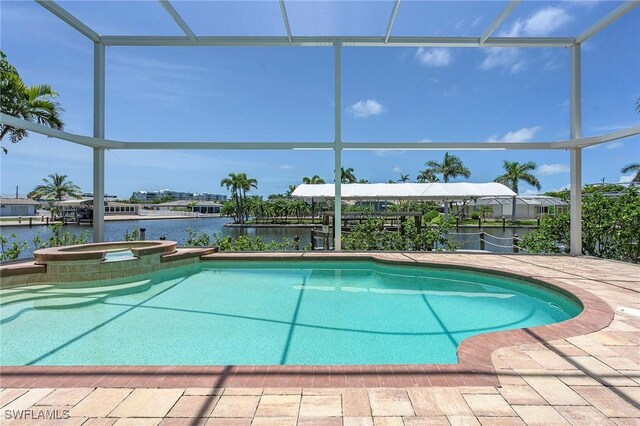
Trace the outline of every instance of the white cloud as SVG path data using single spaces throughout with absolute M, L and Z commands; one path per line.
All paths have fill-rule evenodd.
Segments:
M 537 11 L 525 20 L 517 19 L 507 31 L 501 31 L 498 35 L 504 37 L 547 36 L 574 19 L 563 8 L 552 6 L 548 6 Z M 481 64 L 480 68 L 484 70 L 499 69 L 503 69 L 513 73 L 521 71 L 526 68 L 526 63 L 522 57 L 520 49 L 512 48 L 491 48 L 484 51 L 486 57 Z M 548 62 L 545 69 L 552 69 L 556 65 Z
M 373 99 L 368 99 L 366 100 L 362 100 L 355 103 L 347 108 L 347 112 L 351 114 L 357 118 L 366 118 L 370 116 L 382 114 L 385 110 L 382 104 L 377 101 Z
M 623 142 L 619 141 L 615 141 L 605 145 L 606 149 L 616 149 L 621 147 L 624 145 Z
M 524 33 L 529 36 L 546 36 L 552 33 L 572 20 L 572 18 L 564 9 L 556 7 L 550 6 L 542 9 L 533 14 L 524 24 Z
M 628 175 L 624 175 L 620 176 L 618 183 L 630 183 L 633 179 L 635 177 L 635 173 L 632 173 Z
M 397 166 L 393 167 L 392 171 L 396 173 L 402 173 L 403 171 L 403 169 L 399 166 L 395 165 Z
M 449 48 L 426 48 L 420 47 L 416 52 L 415 56 L 419 63 L 429 67 L 444 67 L 448 66 L 452 62 L 452 57 L 451 52 Z
M 521 56 L 519 49 L 515 48 L 503 48 L 498 47 L 494 48 L 489 48 L 484 51 L 485 55 L 485 58 L 479 67 L 484 70 L 499 69 L 503 69 L 508 71 L 514 73 L 524 70 L 526 67 L 526 62 Z
M 569 166 L 562 164 L 542 164 L 538 169 L 538 174 L 543 175 L 550 175 L 566 173 L 570 172 Z
M 488 140 L 488 142 L 526 142 L 532 140 L 535 136 L 536 133 L 540 130 L 540 126 L 536 126 L 528 128 L 521 128 L 521 129 L 509 132 L 503 137 L 499 138 L 495 135 L 491 136 Z
M 432 140 L 428 138 L 424 138 L 422 139 L 418 142 L 423 142 L 425 143 L 432 142 Z
M 549 35 L 572 20 L 572 16 L 567 13 L 565 9 L 553 6 L 548 6 L 537 11 L 525 20 L 517 19 L 507 31 L 500 34 L 500 35 L 508 37 L 537 36 L 547 36 Z
M 279 169 L 286 170 L 292 170 L 296 167 L 292 165 L 281 165 L 277 167 L 281 168 Z
M 526 196 L 533 195 L 538 195 L 539 193 L 539 191 L 528 189 L 522 194 L 520 194 Z

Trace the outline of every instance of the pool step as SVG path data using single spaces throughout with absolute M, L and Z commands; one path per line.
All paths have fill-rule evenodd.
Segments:
M 8 295 L 3 294 L 0 300 L 0 324 L 13 320 L 23 312 L 32 309 L 57 309 L 74 308 L 88 305 L 99 302 L 109 297 L 145 292 L 152 286 L 151 280 L 134 281 L 136 282 L 98 287 L 63 289 L 54 287 L 36 292 L 19 291 Z
M 122 295 L 145 291 L 151 287 L 151 280 L 141 280 L 135 282 L 112 285 L 96 287 L 75 288 L 62 288 L 54 286 L 50 286 L 47 288 L 36 292 L 30 291 L 21 291 L 16 293 L 8 294 L 2 292 L 0 296 L 0 307 L 12 303 L 36 300 L 43 298 L 58 297 L 63 297 L 80 295 L 81 296 L 99 294 Z
M 0 310 L 0 324 L 6 323 L 16 318 L 24 312 L 34 309 L 56 309 L 75 308 L 93 304 L 105 299 L 110 295 L 106 294 L 99 294 L 95 295 L 82 297 L 47 298 L 33 301 L 33 303 L 18 303 L 3 307 Z

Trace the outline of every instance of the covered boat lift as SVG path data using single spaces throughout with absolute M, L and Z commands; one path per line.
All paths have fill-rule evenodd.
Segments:
M 466 182 L 450 183 L 436 183 L 358 183 L 341 185 L 341 199 L 350 200 L 403 200 L 426 201 L 451 201 L 466 200 L 478 197 L 488 197 L 509 199 L 518 195 L 505 185 L 496 182 L 482 183 L 470 183 Z M 292 197 L 308 200 L 313 199 L 317 201 L 335 199 L 335 184 L 301 184 L 292 192 Z

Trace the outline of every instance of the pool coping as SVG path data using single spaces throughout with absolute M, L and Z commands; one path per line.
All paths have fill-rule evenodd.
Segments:
M 460 269 L 511 277 L 558 291 L 578 301 L 584 308 L 579 315 L 569 320 L 544 326 L 485 333 L 465 339 L 458 347 L 458 364 L 366 365 L 311 366 L 297 365 L 197 366 L 186 365 L 160 366 L 12 366 L 0 367 L 0 387 L 143 387 L 162 388 L 185 387 L 379 387 L 446 386 L 500 386 L 491 356 L 496 349 L 526 344 L 541 343 L 592 333 L 607 327 L 614 318 L 614 312 L 606 302 L 586 290 L 553 278 L 541 278 L 498 269 L 492 270 L 467 264 L 447 264 L 421 259 L 414 259 L 401 253 L 344 253 L 340 254 L 310 253 L 217 253 L 200 256 L 203 262 L 214 260 L 293 260 L 297 259 L 326 260 L 370 260 L 378 263 Z

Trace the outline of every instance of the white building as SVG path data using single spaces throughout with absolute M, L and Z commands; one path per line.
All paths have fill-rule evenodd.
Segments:
M 179 201 L 174 201 L 146 206 L 154 210 L 166 210 L 185 211 L 206 214 L 220 214 L 222 205 L 211 201 L 195 201 L 181 200 Z
M 529 196 L 518 196 L 516 199 L 516 219 L 535 219 L 546 215 L 564 211 L 568 208 L 568 203 L 558 198 L 549 196 L 539 195 L 533 195 Z M 512 214 L 513 199 L 501 197 L 480 197 L 475 200 L 468 202 L 463 209 L 465 216 L 470 217 L 472 213 L 478 211 L 480 206 L 489 206 L 494 210 L 490 217 L 495 219 L 505 217 L 510 218 Z
M 214 194 L 205 192 L 201 193 L 196 193 L 180 191 L 175 191 L 168 189 L 162 189 L 164 190 L 150 191 L 144 191 L 144 190 L 133 192 L 132 198 L 144 202 L 153 202 L 162 199 L 171 198 L 176 201 L 188 200 L 193 201 L 204 201 L 225 202 L 227 199 L 227 195 L 221 194 Z
M 35 216 L 37 213 L 37 209 L 40 207 L 41 203 L 27 198 L 0 198 L 0 216 Z

